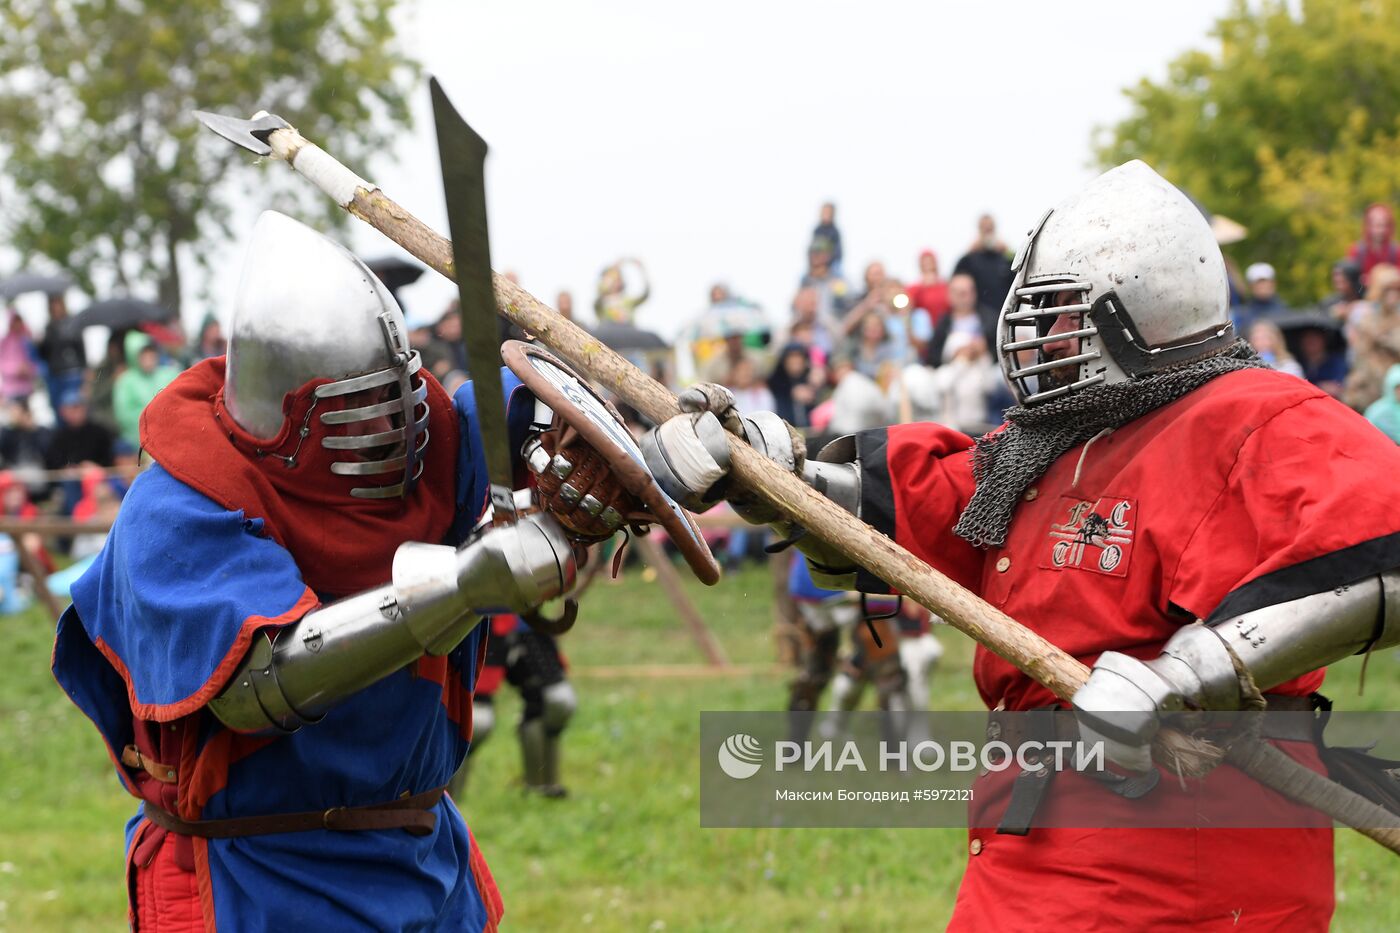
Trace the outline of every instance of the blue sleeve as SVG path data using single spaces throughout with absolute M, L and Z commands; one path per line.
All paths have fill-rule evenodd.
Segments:
M 842 591 L 832 590 L 821 587 L 814 582 L 805 555 L 797 554 L 791 562 L 788 577 L 789 594 L 800 600 L 818 602 L 844 595 Z
M 95 722 L 112 748 L 119 750 L 133 717 L 168 722 L 195 711 L 221 690 L 246 652 L 257 629 L 292 623 L 318 604 L 287 551 L 262 533 L 262 522 L 227 510 L 177 480 L 156 465 L 134 481 L 105 546 L 91 567 L 73 586 L 73 604 L 59 622 L 53 661 L 54 676 L 76 704 Z
M 471 381 L 457 389 L 453 399 L 459 419 L 459 440 L 456 515 L 450 534 L 450 543 L 458 544 L 465 540 L 486 510 L 489 496 L 489 484 L 482 440 L 476 414 L 476 404 Z M 506 401 L 508 434 L 513 466 L 519 467 L 519 452 L 526 439 L 534 410 L 534 397 L 510 369 L 502 367 L 503 388 Z
M 917 308 L 910 314 L 910 331 L 913 338 L 921 342 L 926 343 L 932 339 L 933 333 L 933 326 L 930 316 L 927 311 L 921 308 Z

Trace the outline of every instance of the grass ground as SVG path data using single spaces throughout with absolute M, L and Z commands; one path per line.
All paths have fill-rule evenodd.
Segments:
M 892 930 L 941 928 L 950 913 L 966 851 L 960 830 L 703 830 L 699 826 L 697 793 L 699 710 L 776 709 L 784 700 L 782 674 L 771 668 L 770 583 L 766 570 L 754 568 L 731 575 L 715 589 L 692 586 L 691 591 L 734 663 L 753 666 L 732 677 L 591 676 L 588 670 L 623 665 L 696 664 L 701 660 L 656 584 L 631 573 L 622 585 L 597 585 L 567 646 L 582 705 L 567 735 L 565 768 L 572 796 L 564 801 L 525 799 L 518 789 L 519 763 L 510 728 L 519 707 L 508 691 L 497 707 L 503 728 L 480 752 L 464 809 L 506 898 L 508 930 Z M 120 827 L 135 807 L 119 788 L 91 725 L 63 697 L 48 673 L 52 625 L 39 611 L 0 619 L 5 658 L 0 683 L 0 930 L 117 930 L 124 922 Z M 1338 832 L 1338 931 L 1400 930 L 1400 862 L 1354 832 Z M 1400 659 L 1393 653 L 1372 658 L 1365 696 L 1357 697 L 1357 663 L 1337 665 L 1327 689 L 1344 709 L 1400 709 Z M 971 643 L 951 630 L 942 637 L 948 652 L 934 682 L 935 704 L 944 709 L 979 709 L 970 678 Z

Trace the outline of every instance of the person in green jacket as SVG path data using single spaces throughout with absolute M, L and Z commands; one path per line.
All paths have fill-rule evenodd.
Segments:
M 132 331 L 125 336 L 124 347 L 128 368 L 116 379 L 113 389 L 113 409 L 121 437 L 139 447 L 139 422 L 141 413 L 158 392 L 175 379 L 179 372 L 175 367 L 161 364 L 159 352 L 153 340 L 142 331 Z
M 1365 410 L 1364 416 L 1394 441 L 1400 444 L 1400 364 L 1394 364 L 1389 368 L 1384 381 L 1384 389 L 1381 397 Z

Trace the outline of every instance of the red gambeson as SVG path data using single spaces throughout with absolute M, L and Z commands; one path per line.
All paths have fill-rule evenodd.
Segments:
M 1003 547 L 976 549 L 950 530 L 973 492 L 971 439 L 936 425 L 906 425 L 861 435 L 863 516 L 912 552 L 1088 665 L 1107 649 L 1150 659 L 1181 625 L 1308 595 L 1400 566 L 1400 449 L 1354 413 L 1300 379 L 1266 370 L 1245 370 L 1220 377 L 1169 405 L 1065 453 L 1022 495 Z M 1024 838 L 973 828 L 970 859 L 952 925 L 956 929 L 1094 929 L 1108 925 L 1154 930 L 1226 928 L 1247 917 L 1252 930 L 1326 929 L 1333 907 L 1331 830 L 1103 830 L 1035 829 Z M 973 665 L 976 684 L 987 706 L 1028 710 L 1056 702 L 1048 692 L 1007 662 L 979 648 Z M 995 827 L 1006 791 L 993 776 L 979 790 L 972 823 Z M 1102 793 L 1105 809 L 1130 804 L 1107 791 L 1062 780 L 1050 794 Z M 1250 779 L 1225 766 L 1205 778 L 1205 790 L 1226 790 Z M 1323 682 L 1320 670 L 1271 691 L 1307 695 Z M 1288 752 L 1316 768 L 1312 747 L 1285 742 Z M 1154 794 L 1187 793 L 1173 780 L 1163 780 Z

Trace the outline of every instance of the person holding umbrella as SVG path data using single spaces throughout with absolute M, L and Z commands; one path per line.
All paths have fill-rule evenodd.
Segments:
M 86 354 L 81 329 L 73 328 L 64 293 L 48 293 L 49 321 L 38 346 L 38 355 L 46 367 L 45 382 L 51 404 L 57 406 L 60 400 L 71 392 L 82 388 L 86 364 Z
M 17 311 L 12 307 L 7 312 L 9 317 L 4 334 L 0 339 L 0 393 L 9 401 L 27 402 L 36 386 L 39 373 L 37 353 L 28 327 Z

